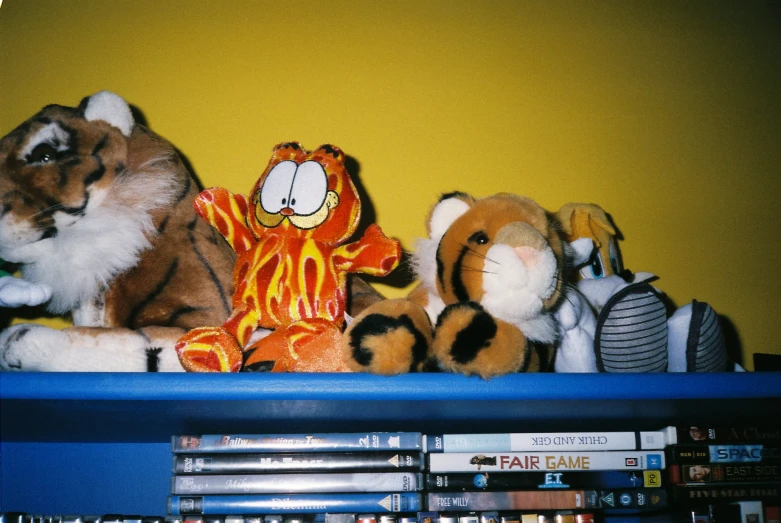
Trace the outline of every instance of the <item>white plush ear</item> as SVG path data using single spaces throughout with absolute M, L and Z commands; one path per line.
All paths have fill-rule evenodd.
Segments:
M 594 250 L 594 241 L 590 238 L 580 238 L 569 243 L 564 242 L 566 255 L 571 261 L 573 267 L 578 267 L 588 262 L 590 259 Z
M 129 106 L 125 100 L 117 94 L 107 91 L 101 91 L 90 97 L 85 108 L 84 112 L 86 120 L 91 121 L 99 120 L 104 121 L 117 128 L 125 135 L 129 137 L 135 124 L 133 116 Z
M 469 210 L 470 206 L 461 199 L 453 197 L 445 199 L 439 202 L 432 211 L 429 226 L 431 239 L 441 238 L 454 221 Z

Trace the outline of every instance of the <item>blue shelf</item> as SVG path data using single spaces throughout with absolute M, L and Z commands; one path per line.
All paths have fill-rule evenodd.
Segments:
M 514 429 L 532 422 L 543 431 L 572 426 L 573 420 L 587 421 L 590 427 L 608 430 L 625 424 L 630 418 L 637 429 L 655 429 L 661 424 L 723 421 L 756 419 L 762 413 L 781 412 L 781 373 L 637 374 L 516 374 L 486 381 L 452 374 L 410 374 L 390 378 L 364 374 L 227 374 L 0 373 L 0 438 L 5 441 L 122 442 L 164 442 L 174 433 L 216 431 L 311 431 L 314 424 L 321 430 L 344 431 L 347 426 L 378 430 L 400 430 L 414 426 L 415 430 L 432 431 L 444 423 L 451 431 L 479 429 L 475 425 L 489 423 L 496 429 Z
M 412 374 L 390 378 L 361 374 L 192 374 L 0 373 L 0 511 L 58 514 L 94 514 L 113 513 L 163 515 L 170 471 L 170 436 L 176 433 L 357 431 L 408 430 L 433 433 L 450 432 L 636 430 L 655 430 L 670 424 L 762 424 L 781 413 L 781 373 L 643 374 L 519 374 L 486 381 L 452 374 Z

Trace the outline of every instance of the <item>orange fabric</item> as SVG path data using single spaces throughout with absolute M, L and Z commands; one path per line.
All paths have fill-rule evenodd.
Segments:
M 401 247 L 398 241 L 385 237 L 378 225 L 371 225 L 364 236 L 354 243 L 342 244 L 356 229 L 360 216 L 360 199 L 344 165 L 344 154 L 337 147 L 325 145 L 312 152 L 305 151 L 298 143 L 277 145 L 268 166 L 253 188 L 250 198 L 233 194 L 222 188 L 209 189 L 200 194 L 194 204 L 198 214 L 218 230 L 239 255 L 234 270 L 233 313 L 223 327 L 242 348 L 256 328 L 281 329 L 285 334 L 290 364 L 281 365 L 279 370 L 299 369 L 325 371 L 346 371 L 339 352 L 339 339 L 332 334 L 342 330 L 347 296 L 346 274 L 353 271 L 382 276 L 395 268 L 400 261 Z M 312 196 L 303 185 L 295 185 L 298 172 L 308 169 L 312 177 L 303 179 L 322 194 L 315 194 L 311 201 L 324 202 L 302 214 L 296 214 L 295 202 Z M 261 341 L 254 345 L 253 361 L 276 361 L 279 357 L 278 341 Z M 186 359 L 190 346 L 186 342 L 180 348 L 180 358 Z M 300 354 L 295 339 L 305 340 L 307 349 Z M 269 176 L 281 162 L 289 162 L 273 174 Z M 278 198 L 269 206 L 270 194 Z

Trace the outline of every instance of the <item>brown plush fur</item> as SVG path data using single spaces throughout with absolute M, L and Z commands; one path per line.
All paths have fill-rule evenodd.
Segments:
M 549 362 L 550 345 L 555 337 L 555 323 L 550 312 L 561 297 L 563 245 L 551 217 L 532 200 L 515 195 L 501 194 L 478 200 L 460 192 L 445 196 L 428 214 L 427 229 L 432 239 L 418 249 L 416 269 L 423 281 L 404 299 L 388 300 L 369 307 L 347 328 L 343 342 L 345 357 L 353 370 L 385 374 L 437 369 L 489 377 L 511 372 L 546 370 Z M 503 297 L 502 282 L 506 271 L 510 271 L 519 258 L 533 267 L 545 266 L 551 268 L 542 275 L 544 292 L 533 298 L 511 285 Z M 515 317 L 515 300 L 529 310 Z

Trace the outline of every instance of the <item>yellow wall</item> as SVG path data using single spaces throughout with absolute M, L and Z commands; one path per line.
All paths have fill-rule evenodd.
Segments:
M 206 186 L 221 185 L 245 194 L 267 163 L 273 144 L 295 139 L 310 147 L 331 141 L 360 163 L 360 180 L 370 196 L 378 223 L 409 250 L 423 231 L 424 214 L 441 192 L 458 189 L 482 196 L 503 190 L 525 194 L 551 210 L 568 201 L 598 202 L 611 213 L 625 238 L 621 245 L 627 267 L 661 275 L 658 286 L 680 305 L 694 298 L 710 302 L 737 331 L 748 369 L 753 352 L 781 353 L 780 215 L 781 173 L 781 7 L 778 3 L 754 2 L 406 1 L 101 1 L 5 0 L 0 8 L 0 134 L 4 134 L 48 102 L 75 105 L 84 96 L 102 89 L 114 90 L 142 110 L 151 127 L 183 151 Z M 385 293 L 398 296 L 404 291 L 383 286 Z

